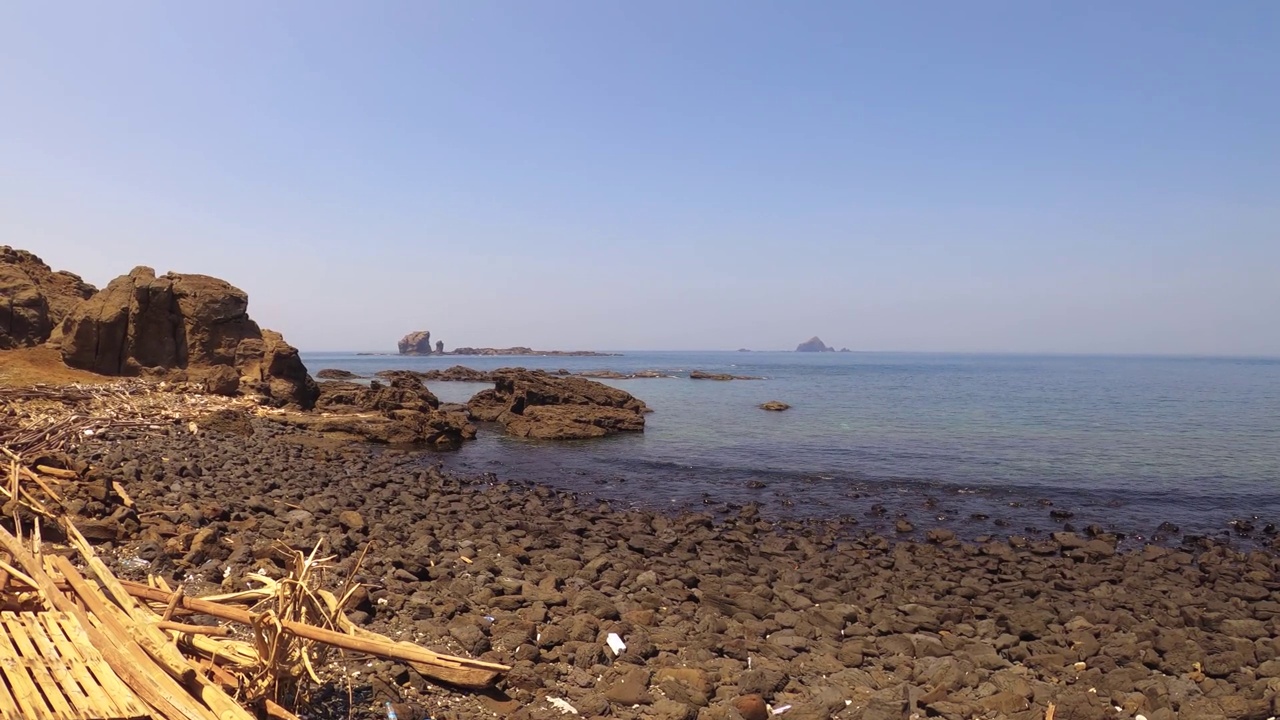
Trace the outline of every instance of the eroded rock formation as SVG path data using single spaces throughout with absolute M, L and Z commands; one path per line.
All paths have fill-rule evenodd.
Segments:
M 456 449 L 463 441 L 475 438 L 476 431 L 464 406 L 443 406 L 412 372 L 403 372 L 391 378 L 387 385 L 375 380 L 369 385 L 338 381 L 322 382 L 317 408 L 335 414 L 329 417 L 316 418 L 308 422 L 308 426 L 322 431 L 347 433 L 374 442 L 394 444 L 427 443 L 438 449 Z
M 473 417 L 478 420 L 500 422 L 509 434 L 519 437 L 543 439 L 578 439 L 600 437 L 621 432 L 644 431 L 644 415 L 648 410 L 644 403 L 627 392 L 585 378 L 549 374 L 543 371 L 514 368 L 494 371 L 495 388 L 477 393 L 468 404 Z
M 96 289 L 82 280 L 79 276 L 63 271 L 54 271 L 38 257 L 27 251 L 0 245 L 0 350 L 37 346 L 47 341 L 57 326 L 76 304 L 93 295 Z
M 171 273 L 158 277 L 151 268 L 138 267 L 69 311 L 56 334 L 65 364 L 105 375 L 130 376 L 183 370 L 189 380 L 204 380 L 211 391 L 229 394 L 237 392 L 258 393 L 275 405 L 311 408 L 319 392 L 294 348 L 277 332 L 262 329 L 247 315 L 248 294 L 222 280 L 204 275 Z
M 424 330 L 411 332 L 402 338 L 398 343 L 398 350 L 400 355 L 428 355 L 432 354 L 431 335 L 429 331 Z

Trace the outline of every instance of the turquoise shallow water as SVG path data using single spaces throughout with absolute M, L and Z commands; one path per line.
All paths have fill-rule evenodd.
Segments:
M 643 398 L 653 409 L 644 434 L 581 443 L 553 444 L 513 440 L 489 431 L 457 453 L 429 458 L 457 469 L 550 483 L 638 506 L 701 506 L 707 503 L 758 501 L 784 515 L 856 517 L 871 528 L 902 514 L 981 526 L 1053 529 L 1047 508 L 1073 511 L 1073 524 L 1097 523 L 1146 536 L 1167 520 L 1185 532 L 1221 533 L 1235 517 L 1280 522 L 1280 360 L 1248 359 L 841 353 L 636 352 L 609 358 L 486 358 L 359 356 L 349 353 L 303 353 L 308 369 L 341 368 L 364 374 L 395 368 L 424 370 L 458 364 L 484 369 L 515 365 L 550 369 L 631 371 L 653 369 L 684 377 L 692 369 L 766 377 L 759 381 L 693 381 L 685 377 L 608 382 Z M 463 401 L 485 385 L 429 383 L 441 400 Z M 766 413 L 755 406 L 773 398 L 793 405 L 787 413 Z

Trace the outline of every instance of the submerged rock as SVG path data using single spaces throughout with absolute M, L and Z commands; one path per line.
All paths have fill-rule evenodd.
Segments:
M 690 371 L 689 378 L 695 380 L 731 381 L 732 380 L 760 380 L 764 378 L 756 376 L 749 376 L 735 375 L 727 373 L 710 373 L 698 370 Z

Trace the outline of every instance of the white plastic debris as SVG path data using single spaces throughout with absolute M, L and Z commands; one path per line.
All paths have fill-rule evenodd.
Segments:
M 94 429 L 90 428 L 83 431 L 83 435 L 88 436 L 93 436 L 95 433 Z
M 609 633 L 606 640 L 608 646 L 616 656 L 621 654 L 621 652 L 625 651 L 627 646 L 619 635 L 615 633 Z
M 792 708 L 792 705 L 787 704 L 772 709 L 772 715 L 780 715 L 787 712 Z
M 1135 714 L 1134 720 L 1148 720 L 1145 716 L 1141 714 L 1137 714 L 1136 716 Z
M 553 707 L 561 711 L 562 714 L 566 714 L 579 715 L 579 711 L 570 704 L 563 698 L 549 696 L 546 701 Z

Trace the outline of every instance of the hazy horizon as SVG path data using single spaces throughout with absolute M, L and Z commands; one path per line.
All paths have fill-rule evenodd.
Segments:
M 725 2 L 608 4 L 554 0 L 543 3 L 393 3 L 371 7 L 322 3 L 179 5 L 9 4 L 0 15 L 0 243 L 26 249 L 100 287 L 135 266 L 219 276 L 250 293 L 250 315 L 305 351 L 393 352 L 400 336 L 423 328 L 447 345 L 565 350 L 626 348 L 787 350 L 812 336 L 853 351 L 1280 357 L 1280 94 L 1270 91 L 1280 59 L 1280 5 L 1254 0 L 1228 4 L 1140 1 L 1122 4 Z

